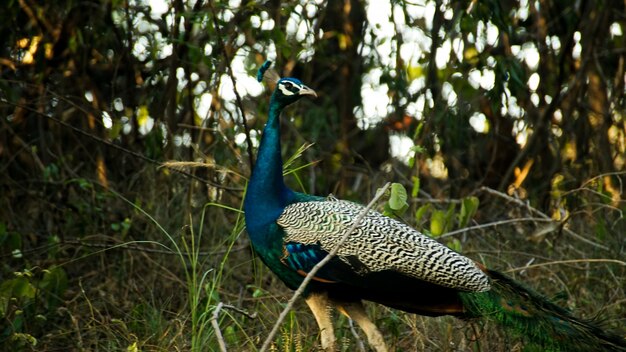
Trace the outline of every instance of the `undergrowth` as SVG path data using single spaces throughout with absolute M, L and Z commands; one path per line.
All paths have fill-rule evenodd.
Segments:
M 49 182 L 35 195 L 5 188 L 0 229 L 0 252 L 2 256 L 0 287 L 0 349 L 7 351 L 218 351 L 224 347 L 233 351 L 257 351 L 292 293 L 253 255 L 246 235 L 241 206 L 246 179 L 240 177 L 235 184 L 241 191 L 216 191 L 179 176 L 145 168 L 140 174 L 149 182 L 126 188 L 122 182 L 106 188 L 89 179 L 74 179 Z M 415 182 L 405 183 L 410 194 L 394 194 L 378 208 L 436 237 L 446 244 L 492 268 L 506 272 L 574 311 L 575 316 L 596 319 L 607 328 L 624 335 L 626 308 L 624 289 L 626 271 L 623 235 L 626 231 L 623 202 L 616 204 L 602 194 L 601 185 L 593 182 L 554 201 L 554 214 L 563 215 L 560 222 L 549 222 L 526 204 L 517 202 L 515 198 L 487 190 L 478 190 L 470 197 L 458 200 L 440 197 L 434 202 L 424 190 L 415 190 Z M 524 342 L 488 323 L 478 321 L 466 322 L 449 317 L 429 318 L 408 314 L 381 306 L 366 305 L 393 351 L 465 351 L 524 350 Z M 301 301 L 284 321 L 271 349 L 275 351 L 312 351 L 320 347 L 316 322 Z M 336 313 L 337 335 L 342 351 L 369 350 L 363 334 L 346 318 Z M 360 190 L 344 196 L 366 203 L 378 185 L 371 181 L 392 177 L 384 174 L 365 178 Z M 294 162 L 286 173 L 294 187 L 304 188 L 301 178 L 303 162 Z M 60 191 L 66 195 L 63 203 L 57 198 Z

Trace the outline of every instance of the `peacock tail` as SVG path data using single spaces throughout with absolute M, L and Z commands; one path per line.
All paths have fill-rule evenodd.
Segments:
M 494 270 L 484 269 L 490 279 L 492 290 L 485 292 L 460 292 L 459 296 L 463 304 L 466 318 L 482 318 L 492 321 L 525 340 L 538 351 L 626 351 L 626 339 L 608 333 L 591 320 L 585 320 L 574 317 L 569 311 L 551 302 L 547 298 L 505 275 Z

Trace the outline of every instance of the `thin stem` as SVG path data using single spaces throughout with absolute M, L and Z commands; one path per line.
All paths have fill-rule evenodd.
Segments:
M 621 265 L 626 267 L 626 262 L 620 260 L 614 259 L 603 259 L 584 259 L 562 260 L 554 261 L 543 263 L 528 265 L 521 267 L 513 268 L 506 271 L 507 273 L 518 271 L 552 265 L 568 264 L 575 263 L 613 263 Z
M 452 231 L 446 233 L 436 238 L 440 239 L 475 230 L 490 228 L 513 223 L 532 222 L 543 222 L 553 223 L 557 222 L 551 219 L 541 218 L 522 218 L 518 219 L 513 219 L 497 221 L 494 222 L 467 227 Z

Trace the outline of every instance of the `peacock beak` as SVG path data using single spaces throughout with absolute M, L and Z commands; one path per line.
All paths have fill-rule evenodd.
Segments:
M 316 97 L 317 99 L 317 95 L 316 92 L 312 89 L 306 86 L 304 86 L 300 89 L 299 94 L 302 96 L 306 95 L 310 95 Z

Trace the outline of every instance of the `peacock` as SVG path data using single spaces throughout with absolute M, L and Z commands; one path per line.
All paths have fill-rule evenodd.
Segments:
M 626 340 L 606 332 L 594 323 L 573 317 L 568 311 L 502 273 L 487 268 L 456 252 L 400 222 L 369 209 L 333 258 L 315 274 L 306 289 L 304 297 L 319 326 L 322 349 L 335 351 L 336 343 L 330 307 L 334 307 L 359 325 L 372 348 L 378 352 L 388 351 L 382 334 L 367 315 L 362 302 L 369 301 L 407 312 L 428 316 L 450 315 L 463 319 L 487 318 L 507 328 L 543 350 L 564 351 L 626 350 Z M 268 79 L 276 85 L 270 100 L 268 120 L 264 128 L 256 162 L 251 175 L 244 200 L 245 222 L 253 249 L 264 263 L 291 289 L 296 289 L 310 270 L 330 252 L 364 209 L 362 205 L 328 196 L 322 197 L 295 192 L 286 186 L 283 179 L 280 134 L 280 116 L 283 109 L 303 97 L 317 97 L 316 92 L 295 78 L 281 78 L 272 70 L 267 70 L 272 63 L 267 60 L 259 70 L 257 80 Z

